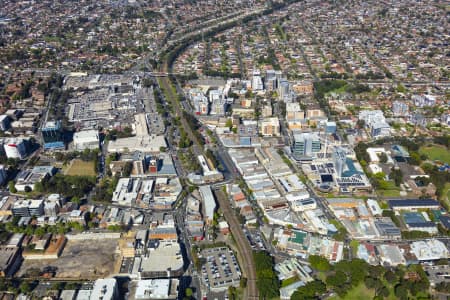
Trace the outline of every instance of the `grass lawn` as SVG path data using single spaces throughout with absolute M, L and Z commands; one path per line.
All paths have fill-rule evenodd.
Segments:
M 316 277 L 317 275 L 317 278 L 323 281 L 324 282 L 325 282 L 327 277 L 327 273 L 325 272 L 319 271 L 321 272 L 317 272 Z
M 372 299 L 375 295 L 375 289 L 367 289 L 363 281 L 357 286 L 351 290 L 342 298 L 337 295 L 333 297 L 327 298 L 330 300 L 353 300 Z M 383 299 L 388 300 L 394 300 L 399 299 L 395 295 L 394 291 L 394 287 L 398 282 L 387 282 L 383 277 L 382 279 L 383 284 L 388 288 L 389 292 L 389 296 Z M 425 297 L 426 293 L 419 292 L 416 296 L 409 295 L 409 299 L 418 299 L 422 296 Z
M 400 197 L 400 191 L 398 190 L 378 190 L 379 194 L 383 197 L 390 198 L 394 197 L 396 198 Z
M 364 284 L 363 282 L 351 290 L 346 294 L 344 298 L 338 297 L 340 296 L 335 296 L 327 299 L 331 300 L 353 300 L 372 299 L 375 295 L 375 291 L 372 289 L 367 289 Z
M 282 281 L 281 283 L 281 287 L 285 287 L 294 283 L 298 281 L 299 281 L 299 280 L 298 276 L 294 276 L 294 277 L 289 278 Z
M 65 175 L 72 176 L 95 176 L 97 175 L 95 171 L 94 162 L 92 161 L 83 161 L 78 159 L 74 159 L 68 167 L 65 173 Z
M 386 186 L 384 189 L 377 189 L 377 192 L 383 197 L 399 197 L 400 195 L 400 188 L 394 185 L 396 184 L 392 181 L 387 181 L 385 182 Z
M 380 202 L 382 203 L 378 203 L 380 204 L 380 208 L 383 209 L 389 209 L 389 206 L 387 202 L 385 201 Z
M 356 256 L 357 254 L 358 249 L 359 245 L 359 242 L 356 240 L 352 240 L 350 243 L 350 248 L 351 246 L 353 256 Z
M 443 196 L 444 197 L 446 196 L 447 197 L 447 201 L 449 201 L 450 203 L 450 183 L 446 183 L 444 187 Z
M 440 200 L 444 203 L 445 203 L 450 206 L 450 183 L 446 183 L 443 189 L 443 194 L 442 192 L 441 198 Z
M 447 194 L 447 201 L 450 201 L 450 184 L 448 183 L 446 184 Z
M 437 160 L 450 164 L 450 152 L 446 147 L 437 145 L 432 145 L 434 146 L 426 146 L 420 147 L 419 152 L 420 154 L 424 154 L 428 156 L 430 160 Z

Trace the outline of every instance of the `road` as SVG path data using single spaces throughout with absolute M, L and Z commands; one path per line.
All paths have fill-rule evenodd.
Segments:
M 246 299 L 258 299 L 258 291 L 256 285 L 256 270 L 254 266 L 253 259 L 252 250 L 233 211 L 227 198 L 220 189 L 217 194 L 218 201 L 225 218 L 228 222 L 232 233 L 236 241 L 240 255 L 237 256 L 243 260 L 240 261 L 241 269 L 245 270 L 247 278 L 247 295 Z M 187 122 L 183 114 L 184 108 L 181 101 L 178 101 L 178 98 L 173 89 L 169 78 L 165 77 L 161 77 L 159 81 L 162 88 L 166 91 L 167 101 L 171 102 L 172 106 L 175 110 L 175 114 L 180 117 L 181 124 L 189 138 L 193 141 L 193 150 L 195 155 L 204 155 L 203 147 L 199 143 L 191 128 Z M 184 224 L 182 218 L 178 218 L 177 222 L 179 226 Z M 184 229 L 182 235 L 186 238 Z M 196 279 L 195 273 L 193 277 L 195 281 Z M 191 249 L 186 249 L 188 253 Z
M 185 272 L 183 276 L 186 286 L 183 288 L 191 287 L 194 293 L 193 298 L 200 299 L 203 294 L 201 288 L 200 280 L 192 262 L 191 252 L 191 246 L 190 239 L 185 223 L 186 212 L 186 208 L 187 202 L 183 201 L 182 203 L 174 213 L 174 216 L 177 226 L 178 233 L 180 241 L 184 246 L 185 250 L 183 254 L 186 258 L 189 263 L 186 265 L 185 263 Z M 189 194 L 185 197 L 188 198 Z
M 229 200 L 226 194 L 219 188 L 214 190 L 214 192 L 218 203 L 223 214 L 229 225 L 232 234 L 237 246 L 239 255 L 237 256 L 242 259 L 241 268 L 246 276 L 247 278 L 247 293 L 245 299 L 259 299 L 258 295 L 258 291 L 256 283 L 256 271 L 253 259 L 253 251 L 232 208 Z
M 247 287 L 244 296 L 245 299 L 259 299 L 256 281 L 256 271 L 253 259 L 253 251 L 247 239 L 226 195 L 224 193 L 219 185 L 215 185 L 215 192 L 218 203 L 225 218 L 229 224 L 232 233 L 238 247 L 241 268 L 245 273 L 247 280 Z M 177 91 L 174 87 L 169 77 L 159 77 L 159 86 L 166 91 L 165 95 L 167 101 L 171 102 L 175 115 L 179 117 L 181 124 L 187 135 L 193 141 L 193 149 L 194 155 L 204 155 L 205 151 L 197 139 L 182 112 L 189 111 L 178 98 Z M 256 14 L 263 11 L 259 11 L 241 15 L 224 22 L 221 22 L 210 27 L 206 27 L 186 35 L 182 38 L 173 40 L 166 44 L 169 48 L 173 45 L 180 45 L 187 42 L 192 37 L 197 34 L 205 34 L 223 25 L 230 24 L 235 21 L 239 21 L 250 15 Z M 220 148 L 217 153 L 221 161 L 228 170 L 231 176 L 235 178 L 239 177 L 227 152 Z M 172 72 L 170 64 L 167 60 L 166 54 L 160 64 L 160 73 L 168 73 Z M 165 49 L 161 49 L 160 53 L 165 53 Z M 142 61 L 147 65 L 147 58 Z M 218 147 L 222 148 L 223 144 Z
M 258 299 L 258 290 L 256 284 L 256 270 L 253 261 L 253 253 L 248 241 L 243 232 L 239 222 L 231 207 L 229 200 L 220 189 L 215 190 L 217 200 L 224 216 L 230 226 L 230 229 L 236 242 L 239 252 L 239 257 L 242 259 L 241 264 L 241 269 L 245 270 L 247 278 L 247 290 L 246 299 L 252 300 L 253 299 Z M 169 77 L 162 77 L 159 82 L 166 91 L 168 99 L 167 100 L 171 102 L 175 110 L 176 115 L 180 117 L 180 121 L 189 138 L 193 141 L 194 153 L 197 155 L 204 154 L 203 148 L 198 142 L 191 128 L 184 117 L 181 104 L 177 99 L 177 95 L 174 94 Z

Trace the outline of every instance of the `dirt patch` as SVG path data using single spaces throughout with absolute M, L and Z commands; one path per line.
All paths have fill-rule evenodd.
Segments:
M 119 256 L 116 252 L 118 241 L 117 239 L 103 239 L 105 240 L 68 241 L 61 255 L 58 259 L 50 260 L 25 260 L 19 272 L 18 276 L 26 275 L 28 270 L 35 269 L 43 270 L 47 266 L 57 267 L 56 278 L 70 278 L 91 279 L 95 278 L 106 277 L 113 273 L 115 263 Z

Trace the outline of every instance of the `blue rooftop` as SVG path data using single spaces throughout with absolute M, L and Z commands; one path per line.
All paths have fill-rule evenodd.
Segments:
M 347 163 L 348 170 L 347 170 L 342 173 L 342 177 L 350 177 L 354 175 L 361 174 L 363 173 L 361 172 L 359 172 L 356 168 L 352 160 L 353 159 L 347 158 L 346 161 L 346 165 Z
M 415 223 L 421 223 L 426 222 L 425 218 L 424 217 L 421 213 L 415 212 L 405 212 L 401 215 L 403 215 L 404 222 L 408 224 Z
M 392 148 L 394 156 L 399 156 L 404 158 L 408 158 L 410 157 L 409 153 L 403 146 L 397 145 L 393 145 Z
M 440 206 L 439 202 L 435 200 L 431 199 L 407 199 L 403 200 L 388 200 L 388 203 L 390 208 L 399 207 L 418 206 L 428 207 L 429 206 Z
M 65 147 L 64 142 L 60 141 L 56 141 L 58 142 L 54 142 L 44 143 L 44 148 L 45 150 L 58 149 L 64 149 Z
M 442 216 L 441 214 L 440 218 L 439 218 L 442 224 L 445 228 L 450 229 L 450 216 Z

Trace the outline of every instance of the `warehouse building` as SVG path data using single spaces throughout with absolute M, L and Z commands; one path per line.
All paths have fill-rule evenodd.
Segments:
M 442 259 L 449 259 L 449 252 L 445 244 L 441 241 L 434 239 L 430 240 L 421 241 L 413 242 L 411 245 L 411 250 L 415 255 L 419 261 L 430 261 Z
M 420 209 L 438 209 L 440 208 L 440 204 L 436 200 L 430 199 L 406 199 L 404 200 L 388 200 L 389 207 L 393 210 L 396 211 L 405 210 L 416 211 Z
M 97 130 L 84 130 L 82 131 L 76 132 L 73 137 L 74 147 L 75 150 L 81 151 L 87 149 L 95 149 L 99 148 L 99 134 Z
M 108 153 L 116 153 L 129 152 L 139 151 L 143 153 L 159 153 L 161 147 L 167 147 L 166 141 L 163 135 L 144 135 L 142 136 L 137 136 L 125 138 L 121 138 L 114 141 L 110 141 L 108 147 Z
M 149 250 L 145 256 L 143 256 L 141 260 L 135 260 L 135 264 L 140 263 L 139 271 L 141 270 L 140 274 L 141 278 L 147 279 L 154 278 L 168 278 L 181 276 L 183 272 L 183 266 L 184 264 L 179 242 L 176 239 L 172 240 L 149 240 Z
M 435 223 L 430 220 L 426 212 L 403 212 L 402 214 L 404 222 L 409 230 L 420 231 L 428 232 L 428 233 L 432 234 L 436 234 L 438 233 L 438 229 Z
M 377 248 L 379 255 L 381 264 L 384 266 L 390 266 L 405 265 L 406 261 L 401 251 L 397 245 L 378 245 Z

